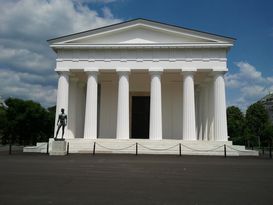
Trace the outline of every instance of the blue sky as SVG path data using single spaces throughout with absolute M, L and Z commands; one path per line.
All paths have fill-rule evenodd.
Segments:
M 34 0 L 14 0 L 8 1 L 0 0 L 0 46 L 1 50 L 0 57 L 0 96 L 6 98 L 10 96 L 38 101 L 45 106 L 55 105 L 56 95 L 57 76 L 54 71 L 55 55 L 48 47 L 46 40 L 58 36 L 68 34 L 115 23 L 136 18 L 145 18 L 171 24 L 237 38 L 235 45 L 230 51 L 228 58 L 229 73 L 226 74 L 227 96 L 228 105 L 234 105 L 239 107 L 243 110 L 269 92 L 273 92 L 273 0 L 256 1 L 252 0 L 205 0 L 171 0 L 167 1 L 151 0 Z

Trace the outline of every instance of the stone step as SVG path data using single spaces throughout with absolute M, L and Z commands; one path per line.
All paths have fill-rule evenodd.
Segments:
M 224 145 L 226 145 L 226 151 L 228 156 L 258 156 L 259 152 L 251 150 L 246 150 L 244 146 L 232 145 L 232 142 L 199 141 L 168 140 L 153 141 L 145 139 L 132 139 L 128 140 L 106 139 L 88 140 L 90 139 L 65 139 L 69 144 L 69 153 L 93 153 L 94 142 L 96 143 L 95 152 L 98 153 L 117 153 L 136 154 L 136 144 L 138 144 L 138 154 L 166 154 L 179 155 L 180 151 L 179 145 L 181 144 L 181 155 L 211 155 L 224 156 Z M 36 149 L 33 147 L 24 148 L 24 151 L 28 152 L 31 150 L 37 152 L 46 152 L 46 143 L 42 144 L 37 144 Z M 50 139 L 49 144 L 49 153 L 51 150 L 51 143 L 54 139 Z

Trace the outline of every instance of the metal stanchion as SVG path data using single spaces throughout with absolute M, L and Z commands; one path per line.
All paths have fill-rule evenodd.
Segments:
M 226 159 L 226 144 L 224 144 L 224 156 Z
M 93 147 L 93 155 L 95 155 L 96 142 L 94 142 Z
M 47 145 L 46 154 L 49 154 L 49 142 L 47 142 Z
M 69 141 L 67 144 L 67 156 L 69 153 Z
M 179 156 L 183 155 L 182 154 L 181 143 L 179 143 Z
M 136 155 L 138 155 L 138 143 L 136 143 Z

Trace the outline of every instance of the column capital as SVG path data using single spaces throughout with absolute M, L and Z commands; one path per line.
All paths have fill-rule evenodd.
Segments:
M 195 75 L 196 71 L 182 71 L 181 74 L 182 77 L 184 78 L 188 76 L 192 76 L 193 77 Z
M 194 76 L 196 72 L 194 71 L 182 71 L 181 74 L 182 78 L 184 79 L 188 77 L 194 78 Z
M 161 67 L 152 67 L 149 69 L 149 73 L 152 74 L 161 74 L 163 72 L 163 68 Z
M 85 72 L 88 74 L 97 74 L 99 71 L 99 69 L 95 67 L 93 68 L 88 68 L 84 69 L 84 73 Z
M 182 73 L 186 73 L 190 72 L 194 73 L 198 71 L 197 70 L 196 68 L 182 68 L 181 71 Z
M 131 69 L 127 67 L 118 67 L 117 69 L 116 67 L 116 72 L 119 73 L 130 73 Z

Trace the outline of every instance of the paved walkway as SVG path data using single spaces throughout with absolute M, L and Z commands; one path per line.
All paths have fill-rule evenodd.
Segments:
M 55 157 L 39 154 L 15 154 L 10 156 L 1 152 L 0 157 L 0 204 L 71 204 L 139 204 L 193 204 L 197 205 L 208 204 L 227 204 L 231 205 L 242 204 L 252 205 L 273 204 L 273 160 L 265 158 L 242 158 L 232 157 L 228 158 L 218 157 L 177 156 L 125 155 L 72 155 L 61 157 Z

